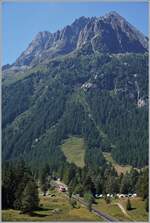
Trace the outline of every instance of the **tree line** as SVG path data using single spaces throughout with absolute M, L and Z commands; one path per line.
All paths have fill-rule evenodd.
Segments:
M 84 168 L 80 168 L 73 164 L 65 163 L 64 162 L 63 166 L 56 169 L 53 169 L 47 164 L 42 168 L 40 174 L 36 175 L 35 173 L 31 172 L 30 168 L 26 165 L 24 161 L 19 161 L 14 163 L 10 162 L 3 163 L 2 180 L 2 208 L 5 209 L 10 208 L 14 209 L 19 210 L 23 213 L 29 213 L 40 208 L 39 193 L 42 190 L 44 197 L 51 186 L 51 179 L 55 179 L 60 178 L 68 187 L 69 197 L 71 198 L 73 194 L 78 194 L 86 200 L 89 205 L 89 210 L 92 203 L 94 202 L 96 194 L 103 194 L 107 202 L 109 202 L 109 198 L 107 198 L 106 194 L 113 194 L 114 196 L 118 193 L 126 194 L 131 193 L 135 193 L 139 196 L 145 201 L 145 207 L 148 212 L 148 200 L 149 196 L 148 189 L 148 168 L 138 171 L 132 168 L 130 171 L 124 174 L 118 175 L 116 171 L 112 165 L 105 162 L 105 163 L 100 166 L 96 169 L 91 166 L 85 166 Z

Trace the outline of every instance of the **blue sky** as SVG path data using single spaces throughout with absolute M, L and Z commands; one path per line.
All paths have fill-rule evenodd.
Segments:
M 54 32 L 59 29 L 63 28 L 66 25 L 70 24 L 77 18 L 81 16 L 85 16 L 89 17 L 96 16 L 100 16 L 110 11 L 115 11 L 127 19 L 130 23 L 136 27 L 146 35 L 148 35 L 148 4 L 145 2 L 119 2 L 121 3 L 113 2 L 97 2 L 89 3 L 91 2 L 83 3 L 57 3 L 59 2 L 51 3 L 45 3 L 39 2 L 35 3 L 25 2 L 27 3 L 4 2 L 2 5 L 2 34 L 3 44 L 2 63 L 5 64 L 9 63 L 13 63 L 16 59 L 28 45 L 39 31 L 46 31 Z

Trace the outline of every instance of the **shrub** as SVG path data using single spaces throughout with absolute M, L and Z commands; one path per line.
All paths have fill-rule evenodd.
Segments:
M 76 208 L 77 204 L 76 200 L 72 199 L 70 199 L 70 204 L 72 208 Z

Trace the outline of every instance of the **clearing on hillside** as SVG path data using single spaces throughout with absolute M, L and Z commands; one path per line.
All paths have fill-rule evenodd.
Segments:
M 106 160 L 111 163 L 114 167 L 118 174 L 119 176 L 121 173 L 125 174 L 126 172 L 131 170 L 132 166 L 128 165 L 120 165 L 114 160 L 113 159 L 111 155 L 111 153 L 107 152 L 103 152 L 103 154 Z
M 84 162 L 85 152 L 85 142 L 83 138 L 77 137 L 73 136 L 75 137 L 70 137 L 64 141 L 64 142 L 61 146 L 61 148 L 69 163 L 73 163 L 77 166 L 83 168 L 85 164 Z

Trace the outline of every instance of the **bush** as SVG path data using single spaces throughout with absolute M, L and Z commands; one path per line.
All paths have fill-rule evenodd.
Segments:
M 77 204 L 76 200 L 72 199 L 70 199 L 70 204 L 72 208 L 76 208 Z

